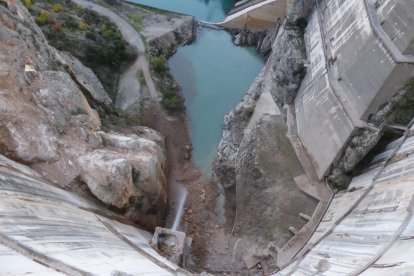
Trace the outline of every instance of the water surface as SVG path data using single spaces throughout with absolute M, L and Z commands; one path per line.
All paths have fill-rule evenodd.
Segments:
M 179 47 L 176 54 L 168 60 L 172 75 L 182 88 L 189 122 L 193 148 L 193 157 L 196 164 L 202 171 L 205 176 L 210 176 L 212 162 L 222 135 L 222 125 L 224 116 L 233 109 L 246 93 L 249 87 L 264 65 L 262 58 L 257 55 L 254 48 L 237 47 L 232 44 L 231 37 L 227 32 L 202 28 L 198 28 L 196 41 L 192 44 L 187 46 Z M 233 5 L 233 0 L 132 0 L 134 2 L 158 8 L 192 15 L 201 20 L 215 22 L 222 21 L 228 11 Z
M 170 11 L 181 13 L 194 16 L 196 19 L 211 22 L 217 22 L 222 21 L 225 17 L 227 12 L 232 8 L 234 4 L 234 0 L 129 0 L 132 2 Z
M 245 94 L 250 85 L 263 67 L 263 60 L 255 52 L 254 48 L 236 47 L 232 44 L 230 35 L 226 32 L 200 28 L 195 43 L 180 48 L 174 56 L 168 61 L 173 77 L 181 85 L 183 94 L 185 98 L 188 117 L 190 124 L 190 130 L 194 149 L 193 153 L 195 162 L 205 173 L 209 173 L 211 169 L 211 163 L 213 159 L 222 135 L 222 124 L 224 116 L 235 107 Z

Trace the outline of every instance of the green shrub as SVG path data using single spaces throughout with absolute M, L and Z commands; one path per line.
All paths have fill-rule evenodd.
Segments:
M 96 40 L 96 36 L 95 33 L 94 33 L 90 31 L 88 31 L 87 33 L 86 31 L 85 37 L 89 39 L 94 41 Z
M 160 55 L 152 58 L 152 64 L 156 72 L 161 73 L 165 71 L 166 71 L 165 59 L 164 56 Z
M 105 29 L 103 32 L 103 36 L 107 38 L 109 38 L 113 36 L 113 31 L 110 29 Z
M 79 21 L 78 26 L 79 29 L 81 30 L 85 30 L 89 28 L 89 26 L 86 22 L 82 21 Z
M 52 7 L 54 12 L 56 13 L 60 13 L 61 12 L 63 8 L 62 4 L 58 3 L 54 3 Z
M 51 18 L 50 14 L 46 11 L 45 10 L 41 10 L 37 19 L 38 20 L 36 20 L 39 25 L 44 25 L 49 23 L 51 19 Z
M 25 7 L 29 9 L 30 10 L 32 6 L 32 0 L 24 0 L 24 3 Z
M 163 98 L 162 102 L 166 109 L 167 108 L 169 110 L 175 110 L 179 109 L 182 105 L 182 99 L 173 92 L 171 91 L 167 91 L 163 93 Z

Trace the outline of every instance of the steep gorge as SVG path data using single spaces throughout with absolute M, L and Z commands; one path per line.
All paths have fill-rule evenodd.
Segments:
M 414 74 L 410 61 L 414 34 L 408 31 L 402 36 L 395 35 L 404 63 L 387 48 L 383 37 L 376 35 L 361 8 L 366 1 L 348 0 L 341 16 L 358 16 L 365 24 L 352 24 L 352 39 L 336 41 L 344 31 L 334 32 L 339 1 L 288 1 L 286 20 L 259 34 L 247 31 L 236 31 L 235 43 L 257 46 L 258 51 L 269 59 L 242 101 L 224 118 L 223 135 L 214 164 L 213 181 L 200 180 L 197 170 L 191 162 L 191 148 L 186 144 L 171 144 L 171 138 L 147 127 L 124 125 L 114 120 L 101 129 L 113 102 L 94 73 L 74 57 L 51 47 L 21 2 L 0 0 L 0 118 L 0 153 L 29 167 L 1 158 L 0 166 L 2 182 L 13 187 L 10 207 L 2 206 L 15 221 L 9 227 L 4 219 L 0 225 L 1 235 L 22 235 L 13 242 L 14 246 L 28 241 L 25 231 L 20 231 L 20 218 L 33 212 L 43 221 L 60 219 L 53 209 L 61 211 L 67 227 L 82 220 L 82 231 L 91 231 L 88 225 L 101 229 L 88 244 L 102 259 L 106 270 L 86 265 L 91 259 L 79 264 L 57 257 L 47 250 L 48 242 L 39 229 L 38 234 L 46 241 L 45 252 L 62 263 L 56 266 L 37 256 L 41 251 L 36 243 L 32 245 L 36 261 L 69 274 L 79 269 L 98 274 L 140 273 L 139 269 L 131 268 L 127 263 L 139 259 L 159 274 L 188 273 L 172 265 L 148 247 L 149 234 L 118 222 L 132 222 L 151 229 L 161 224 L 166 208 L 168 167 L 181 165 L 188 174 L 174 175 L 174 179 L 192 186 L 184 217 L 184 229 L 193 236 L 196 253 L 186 267 L 197 271 L 206 270 L 214 274 L 233 273 L 255 273 L 268 275 L 282 268 L 281 275 L 297 272 L 313 273 L 345 269 L 351 274 L 381 268 L 385 263 L 373 263 L 384 255 L 384 249 L 398 250 L 398 245 L 408 240 L 402 231 L 411 229 L 411 176 L 412 110 L 410 106 L 413 86 L 410 80 Z M 378 251 L 364 251 L 364 258 L 356 259 L 340 249 L 351 245 L 355 248 L 355 237 L 363 237 L 360 242 L 367 249 L 370 245 L 371 231 L 379 244 Z M 143 115 L 142 121 L 160 128 L 182 126 L 181 121 L 171 116 L 158 121 L 160 115 L 150 108 Z M 405 5 L 408 10 L 414 7 L 400 2 L 395 6 L 391 0 L 379 3 L 376 12 L 387 27 L 396 15 L 391 12 Z M 151 44 L 155 55 L 170 54 L 179 43 L 168 33 Z M 379 61 L 388 69 L 378 79 L 373 71 L 365 74 L 366 82 L 353 73 Z M 64 189 L 98 200 L 116 213 L 112 213 L 92 200 L 77 197 L 50 186 L 51 203 L 43 193 L 48 181 Z M 383 233 L 370 223 L 374 218 L 390 228 L 389 233 Z M 329 239 L 336 241 L 339 258 L 323 247 L 330 246 Z M 65 253 L 76 260 L 71 243 L 62 242 Z M 116 250 L 94 244 L 106 240 L 116 244 Z M 29 190 L 45 208 L 32 207 Z M 178 147 L 177 160 L 165 153 L 174 146 Z M 354 167 L 371 151 L 372 156 L 355 171 Z M 381 135 L 391 129 L 393 135 L 381 144 Z M 220 217 L 213 213 L 215 203 L 225 211 Z M 110 264 L 116 259 L 115 252 L 129 261 Z M 359 52 L 373 47 L 377 50 L 358 57 Z M 0 196 L 7 197 L 7 188 L 1 188 Z M 347 101 L 343 101 L 343 91 L 350 91 Z M 361 49 L 355 50 L 355 40 L 360 41 Z M 364 221 L 361 225 L 352 224 L 353 219 Z M 337 225 L 353 229 L 341 232 Z M 18 194 L 29 199 L 21 203 Z M 59 207 L 56 197 L 66 203 Z M 77 209 L 74 216 L 70 214 L 69 208 Z M 405 13 L 401 17 L 414 24 Z M 356 100 L 369 95 L 368 101 Z M 189 143 L 188 136 L 181 139 Z M 108 270 L 112 265 L 117 271 Z

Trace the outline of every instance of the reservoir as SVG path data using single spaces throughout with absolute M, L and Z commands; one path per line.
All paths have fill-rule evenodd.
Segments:
M 230 34 L 225 31 L 221 31 L 198 27 L 196 39 L 193 44 L 179 47 L 174 55 L 168 60 L 172 75 L 182 88 L 189 124 L 193 147 L 193 160 L 207 178 L 211 173 L 211 164 L 213 160 L 222 135 L 221 130 L 224 116 L 234 108 L 246 93 L 249 87 L 264 65 L 264 61 L 255 51 L 253 47 L 238 47 L 233 45 Z M 219 0 L 134 0 L 133 2 L 171 11 L 192 15 L 197 19 L 212 22 L 222 21 L 228 11 L 233 5 L 233 1 Z

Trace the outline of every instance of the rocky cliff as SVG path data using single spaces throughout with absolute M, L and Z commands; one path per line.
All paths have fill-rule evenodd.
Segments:
M 153 130 L 142 127 L 131 128 L 124 133 L 105 132 L 101 131 L 101 120 L 96 109 L 110 109 L 111 100 L 105 92 L 95 74 L 70 55 L 62 53 L 49 45 L 44 36 L 20 1 L 0 1 L 0 91 L 0 153 L 12 159 L 30 166 L 50 181 L 59 185 L 66 189 L 82 193 L 90 193 L 101 201 L 136 220 L 149 222 L 146 213 L 150 212 L 152 218 L 159 218 L 166 203 L 165 154 L 164 138 Z
M 251 268 L 260 262 L 265 271 L 276 267 L 276 248 L 281 248 L 290 240 L 295 232 L 303 227 L 307 221 L 299 216 L 300 212 L 311 218 L 319 201 L 301 190 L 297 184 L 299 180 L 306 177 L 287 136 L 286 116 L 284 106 L 294 100 L 304 74 L 304 65 L 306 58 L 303 41 L 303 30 L 294 22 L 287 20 L 280 25 L 261 34 L 259 45 L 269 44 L 271 51 L 265 67 L 252 85 L 243 100 L 224 118 L 223 135 L 214 164 L 214 172 L 217 182 L 225 188 L 226 205 L 235 211 L 235 218 L 227 217 L 228 220 L 233 221 L 233 236 L 240 238 L 239 248 L 247 247 L 257 249 L 244 252 L 240 250 L 235 257 L 240 263 L 238 269 L 245 267 Z M 236 33 L 235 40 L 236 44 L 244 39 L 243 43 L 248 45 L 257 41 L 249 41 L 254 33 L 246 31 Z

